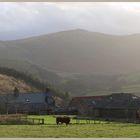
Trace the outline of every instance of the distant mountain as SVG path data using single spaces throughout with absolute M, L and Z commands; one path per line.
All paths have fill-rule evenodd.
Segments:
M 71 94 L 75 96 L 80 95 L 90 95 L 105 94 L 113 92 L 135 92 L 139 95 L 140 87 L 140 77 L 139 79 L 140 71 L 140 34 L 129 35 L 121 36 L 110 35 L 77 29 L 78 30 L 73 30 L 54 33 L 46 35 L 38 36 L 19 40 L 9 41 L 0 41 L 0 66 L 3 66 L 15 69 L 22 72 L 33 75 L 35 77 L 40 79 L 44 82 L 48 82 L 52 85 L 60 90 L 71 92 Z
M 79 30 L 74 30 L 66 31 L 39 36 L 20 40 L 0 42 L 0 58 L 20 60 L 28 61 L 34 64 L 39 64 L 40 66 L 53 71 L 58 72 L 76 73 L 85 74 L 89 73 L 90 74 L 116 74 L 134 72 L 140 70 L 139 59 L 140 61 L 140 36 L 139 34 L 123 36 L 108 35 L 99 33 L 84 31 L 86 30 L 81 30 L 77 29 Z

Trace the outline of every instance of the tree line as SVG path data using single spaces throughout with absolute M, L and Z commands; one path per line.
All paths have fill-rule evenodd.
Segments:
M 14 69 L 9 68 L 5 67 L 0 67 L 0 74 L 5 74 L 3 75 L 11 76 L 17 79 L 22 80 L 27 84 L 33 87 L 34 87 L 42 92 L 46 92 L 44 91 L 49 88 L 49 89 L 54 96 L 57 96 L 63 99 L 67 98 L 69 97 L 69 93 L 66 93 L 57 89 L 51 85 L 47 82 L 43 82 L 39 79 L 32 75 L 24 73 L 25 72 L 20 72 Z

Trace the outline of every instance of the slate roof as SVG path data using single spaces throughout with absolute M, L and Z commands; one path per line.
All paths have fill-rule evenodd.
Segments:
M 16 97 L 16 102 L 19 103 L 23 103 L 21 102 L 26 103 L 45 103 L 45 97 L 48 96 L 46 93 L 26 93 L 24 94 L 18 94 L 20 95 Z
M 111 109 L 120 108 L 133 108 L 131 109 L 136 108 L 140 108 L 140 97 L 134 95 L 129 93 L 112 93 L 114 94 L 103 96 L 91 96 L 83 97 L 85 96 L 81 97 L 74 97 L 71 102 L 71 106 L 73 103 L 73 106 L 77 104 L 79 104 L 87 106 L 92 106 L 94 108 L 113 108 Z
M 8 101 L 8 103 L 24 103 L 22 104 L 27 103 L 33 103 L 31 104 L 35 103 L 37 104 L 42 103 L 46 103 L 46 97 L 50 97 L 52 95 L 48 93 L 21 93 L 23 94 L 18 94 L 18 96 L 13 96 L 15 95 L 11 94 L 0 95 L 0 101 L 6 102 L 7 99 Z

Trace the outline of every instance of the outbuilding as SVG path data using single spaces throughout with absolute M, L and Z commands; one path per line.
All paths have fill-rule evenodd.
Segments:
M 113 120 L 118 119 L 124 119 L 129 121 L 131 120 L 135 120 L 140 119 L 140 97 L 130 93 L 114 93 L 110 95 L 98 96 L 90 96 L 76 97 L 72 98 L 72 99 L 69 105 L 69 109 L 76 109 L 78 113 L 78 115 L 87 116 L 91 116 L 95 118 L 100 118 Z
M 11 114 L 16 113 L 36 114 L 49 114 L 53 112 L 55 108 L 55 101 L 53 97 L 52 97 L 50 93 L 24 93 L 20 94 L 15 94 L 17 95 L 12 94 L 8 94 L 0 95 L 0 112 L 3 113 Z

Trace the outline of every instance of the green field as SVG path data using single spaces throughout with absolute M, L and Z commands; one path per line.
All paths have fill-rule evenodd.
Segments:
M 122 123 L 110 123 L 106 124 L 105 122 L 98 123 L 97 121 L 95 125 L 93 122 L 90 124 L 86 124 L 86 121 L 82 121 L 81 123 L 77 124 L 76 125 L 75 120 L 72 120 L 72 124 L 68 125 L 70 126 L 61 125 L 57 126 L 55 123 L 55 118 L 51 116 L 38 116 L 36 117 L 38 118 L 45 118 L 45 125 L 0 125 L 0 137 L 51 137 L 55 138 L 64 137 L 72 137 L 83 138 L 90 137 L 95 138 L 104 137 L 108 138 L 119 137 L 124 137 L 128 138 L 133 137 L 140 137 L 140 124 Z M 37 116 L 31 116 L 29 117 L 35 117 Z

